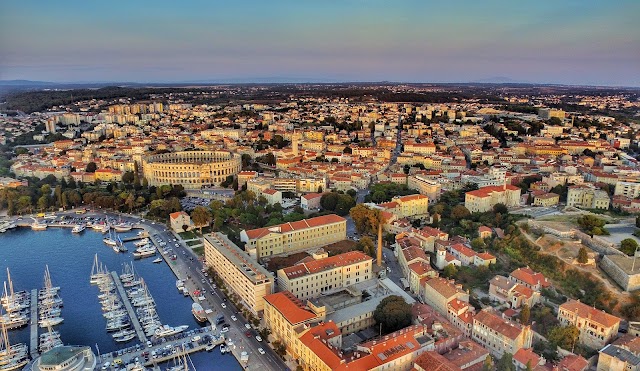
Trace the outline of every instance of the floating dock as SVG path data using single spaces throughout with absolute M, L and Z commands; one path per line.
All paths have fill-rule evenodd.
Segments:
M 119 359 L 126 364 L 137 358 L 143 362 L 145 367 L 152 367 L 154 370 L 159 369 L 158 364 L 169 361 L 174 360 L 179 352 L 183 351 L 189 354 L 199 352 L 204 350 L 211 345 L 217 346 L 225 342 L 224 336 L 216 337 L 209 342 L 197 341 L 193 341 L 193 336 L 198 335 L 202 337 L 209 336 L 215 336 L 210 326 L 180 334 L 175 340 L 155 341 L 153 347 L 142 347 L 136 348 L 135 346 L 126 348 L 120 352 L 112 352 L 104 354 L 98 357 L 98 362 L 97 367 L 107 362 L 113 363 L 114 360 Z M 176 354 L 169 351 L 167 355 L 154 358 L 149 356 L 148 361 L 144 361 L 143 353 L 148 351 L 149 355 L 153 352 L 159 353 L 164 351 L 176 349 Z M 214 349 L 214 351 L 219 351 L 219 349 Z
M 119 294 L 124 304 L 127 311 L 132 324 L 141 343 L 144 344 L 147 342 L 147 338 L 140 324 L 137 316 L 133 308 L 125 290 L 120 279 L 118 275 L 115 271 L 112 271 L 111 274 L 116 285 Z
M 38 303 L 38 290 L 34 288 L 31 292 L 30 313 L 30 354 L 32 359 L 34 359 L 39 355 L 38 346 L 39 348 L 38 326 L 38 311 L 37 307 Z
M 146 238 L 150 237 L 149 236 L 149 235 L 146 231 L 141 234 L 120 239 L 123 241 L 121 242 L 129 242 Z

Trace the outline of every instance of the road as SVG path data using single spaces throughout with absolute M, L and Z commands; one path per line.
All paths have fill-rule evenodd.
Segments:
M 174 271 L 180 279 L 184 279 L 191 292 L 196 288 L 206 290 L 205 301 L 201 303 L 203 307 L 213 309 L 215 315 L 222 313 L 230 327 L 230 331 L 225 334 L 227 338 L 233 340 L 234 345 L 242 351 L 247 351 L 249 355 L 249 361 L 244 369 L 251 370 L 284 370 L 289 369 L 278 355 L 273 351 L 266 341 L 258 342 L 254 336 L 258 334 L 253 328 L 251 338 L 245 335 L 247 321 L 231 302 L 226 301 L 223 293 L 213 287 L 200 270 L 204 268 L 202 263 L 180 238 L 167 229 L 165 225 L 140 218 L 132 215 L 109 212 L 89 212 L 83 215 L 77 215 L 72 211 L 56 212 L 57 216 L 66 215 L 74 217 L 102 217 L 106 216 L 110 219 L 136 224 L 146 230 L 156 244 L 161 240 L 167 243 L 167 247 L 171 247 L 178 258 L 172 263 Z M 264 356 L 258 353 L 258 348 L 262 348 L 265 352 Z M 232 314 L 236 317 L 238 321 L 231 321 Z M 221 308 L 224 301 L 226 308 Z

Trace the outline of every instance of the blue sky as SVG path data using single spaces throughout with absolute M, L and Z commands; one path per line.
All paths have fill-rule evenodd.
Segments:
M 262 79 L 279 78 L 341 81 L 467 82 L 499 77 L 528 82 L 640 86 L 640 0 L 595 1 L 588 0 L 536 1 L 448 1 L 308 0 L 286 1 L 130 1 L 64 1 L 1 0 L 0 5 L 0 79 L 22 79 L 56 81 L 114 81 L 167 82 L 230 79 Z

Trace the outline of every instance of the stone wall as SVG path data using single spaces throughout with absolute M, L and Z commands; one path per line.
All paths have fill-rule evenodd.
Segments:
M 600 266 L 612 279 L 626 291 L 632 291 L 640 288 L 640 270 L 637 274 L 630 275 L 617 264 L 607 256 L 603 256 L 605 257 L 601 260 Z M 640 260 L 636 263 L 640 266 Z

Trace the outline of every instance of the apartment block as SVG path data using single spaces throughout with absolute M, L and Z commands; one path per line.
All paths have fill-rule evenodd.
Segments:
M 216 233 L 205 236 L 204 241 L 205 258 L 208 266 L 212 267 L 220 279 L 224 282 L 226 287 L 236 294 L 240 299 L 241 304 L 256 315 L 261 313 L 264 309 L 264 297 L 272 293 L 274 281 L 270 273 L 263 267 L 254 260 L 244 251 L 233 243 L 223 233 Z
M 609 208 L 610 199 L 607 192 L 587 186 L 579 185 L 569 187 L 567 195 L 567 206 L 571 206 L 595 209 L 603 209 L 605 210 Z
M 439 198 L 442 186 L 439 182 L 429 179 L 421 175 L 411 175 L 407 181 L 407 185 L 409 189 L 417 190 L 419 193 L 428 197 L 430 201 L 435 201 Z
M 461 285 L 457 284 L 452 280 L 441 277 L 436 277 L 426 280 L 424 287 L 424 294 L 423 298 L 425 303 L 431 306 L 444 316 L 447 316 L 448 311 L 447 306 L 450 301 L 457 299 L 466 302 L 470 301 L 468 292 L 463 290 Z
M 575 300 L 570 300 L 559 306 L 558 319 L 562 325 L 574 325 L 579 329 L 580 333 L 579 341 L 583 344 L 594 349 L 599 349 L 609 342 L 617 336 L 620 323 L 620 318 L 607 313 Z
M 312 298 L 341 289 L 374 277 L 372 267 L 373 258 L 359 251 L 352 251 L 341 254 L 316 260 L 305 262 L 286 268 L 277 271 L 278 285 L 281 291 L 287 290 L 299 299 L 305 299 Z
M 520 188 L 512 185 L 506 185 L 500 186 L 493 186 L 485 187 L 465 193 L 465 207 L 472 212 L 486 212 L 491 210 L 497 204 L 501 203 L 509 207 L 513 207 L 518 206 L 521 192 Z
M 288 253 L 320 247 L 346 239 L 346 219 L 334 214 L 327 215 L 294 222 L 290 222 L 270 227 L 241 231 L 240 236 L 241 241 L 246 242 L 245 249 L 252 257 L 259 259 L 270 256 L 284 253 Z
M 624 196 L 628 198 L 635 198 L 640 196 L 640 183 L 635 182 L 618 181 L 615 186 L 614 196 Z
M 514 354 L 521 348 L 531 348 L 533 333 L 529 326 L 524 326 L 508 320 L 490 309 L 483 309 L 473 317 L 473 325 L 472 338 L 491 352 L 494 357 L 499 358 L 506 352 Z

